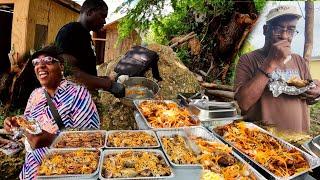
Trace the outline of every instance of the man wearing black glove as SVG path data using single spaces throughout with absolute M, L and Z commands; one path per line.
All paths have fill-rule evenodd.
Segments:
M 90 33 L 90 31 L 99 31 L 103 27 L 105 23 L 105 19 L 108 13 L 108 7 L 103 0 L 86 0 L 83 4 L 80 11 L 80 16 L 77 22 L 72 22 L 67 24 L 60 29 L 56 37 L 55 41 L 55 45 L 63 50 L 63 55 L 62 55 L 65 60 L 65 70 L 70 68 L 72 75 L 76 80 L 84 85 L 89 89 L 93 90 L 102 89 L 111 93 L 118 98 L 124 97 L 125 91 L 125 87 L 121 84 L 117 83 L 113 77 L 97 77 L 96 63 L 97 61 L 95 52 Z

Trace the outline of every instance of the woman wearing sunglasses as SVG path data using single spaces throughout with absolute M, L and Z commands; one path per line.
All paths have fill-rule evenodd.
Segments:
M 48 46 L 33 54 L 31 58 L 36 76 L 42 87 L 34 90 L 30 96 L 24 113 L 25 118 L 35 120 L 40 126 L 43 131 L 39 134 L 35 135 L 25 132 L 26 140 L 26 147 L 30 145 L 31 148 L 27 151 L 24 165 L 20 174 L 20 179 L 35 179 L 37 175 L 37 167 L 41 164 L 41 160 L 47 152 L 48 148 L 54 139 L 61 130 L 70 128 L 83 130 L 90 129 L 98 129 L 100 126 L 100 122 L 96 107 L 88 90 L 83 87 L 64 79 L 63 74 L 63 60 L 60 56 L 60 51 L 54 46 Z M 4 126 L 7 131 L 12 131 L 12 128 L 17 127 L 16 117 L 9 117 L 4 121 Z

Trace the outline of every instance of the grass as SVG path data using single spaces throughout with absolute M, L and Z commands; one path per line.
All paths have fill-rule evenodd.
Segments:
M 310 107 L 310 117 L 311 121 L 310 126 L 310 134 L 313 136 L 319 135 L 320 133 L 320 102 L 319 102 L 315 104 Z
M 320 122 L 320 102 L 317 103 L 311 106 L 310 111 L 310 115 L 311 119 L 316 120 Z

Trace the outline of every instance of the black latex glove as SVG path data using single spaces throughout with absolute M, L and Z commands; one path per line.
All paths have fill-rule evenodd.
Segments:
M 114 82 L 109 90 L 110 94 L 111 92 L 115 97 L 120 98 L 125 97 L 125 89 L 124 85 L 120 84 L 121 83 Z

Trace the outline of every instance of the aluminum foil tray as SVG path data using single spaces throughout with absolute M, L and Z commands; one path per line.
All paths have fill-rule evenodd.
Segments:
M 153 152 L 159 154 L 165 161 L 168 166 L 169 167 L 170 167 L 172 174 L 168 176 L 154 177 L 138 177 L 116 178 L 104 178 L 102 175 L 102 170 L 105 156 L 111 154 L 115 154 L 123 152 L 128 151 L 128 149 L 119 149 L 117 150 L 104 150 L 102 153 L 101 159 L 99 167 L 100 170 L 99 175 L 99 179 L 104 180 L 108 179 L 123 180 L 141 179 L 162 179 L 173 178 L 175 175 L 173 169 L 171 168 L 169 163 L 165 157 L 162 151 L 157 149 L 133 149 L 129 151 L 138 152 Z
M 161 144 L 163 150 L 171 165 L 176 168 L 188 168 L 192 169 L 192 168 L 201 166 L 200 164 L 198 165 L 182 165 L 174 163 L 170 160 L 169 155 L 168 155 L 163 147 L 162 140 L 161 142 L 161 137 L 166 136 L 172 137 L 174 135 L 180 135 L 184 137 L 185 137 L 186 141 L 191 141 L 187 136 L 187 134 L 192 136 L 201 137 L 208 140 L 212 140 L 225 144 L 225 143 L 221 141 L 206 129 L 203 127 L 191 127 L 189 128 L 182 129 L 164 130 L 157 130 L 156 133 Z M 232 155 L 241 162 L 245 164 L 252 173 L 260 180 L 267 180 L 261 174 L 250 165 L 243 159 L 233 151 L 232 150 Z M 190 148 L 192 149 L 192 145 Z
M 196 99 L 198 100 L 192 100 L 189 104 L 187 108 L 202 121 L 202 120 L 209 119 L 218 118 L 222 118 L 233 117 L 237 115 L 237 111 L 233 104 L 234 103 L 227 102 L 223 102 L 209 101 L 205 99 L 199 99 L 201 100 Z
M 103 148 L 106 142 L 105 143 L 106 139 L 106 131 L 104 130 L 88 130 L 84 131 L 62 131 L 59 135 L 53 142 L 50 147 L 50 148 L 59 149 L 71 149 L 67 147 L 63 148 L 59 148 L 53 147 L 63 138 L 61 137 L 65 134 L 76 133 L 100 133 L 104 135 L 104 141 L 102 146 L 97 148 Z M 87 148 L 85 147 L 78 147 L 81 148 Z M 97 147 L 92 147 L 95 148 Z
M 61 175 L 43 176 L 38 176 L 37 179 L 73 179 L 93 179 L 97 176 L 99 172 L 99 168 L 102 160 L 102 152 L 101 148 L 100 150 L 92 148 L 85 148 L 82 150 L 95 151 L 99 151 L 99 160 L 96 171 L 90 174 L 71 174 Z M 60 153 L 75 151 L 80 149 L 78 148 L 73 148 L 71 149 L 49 149 L 48 155 L 55 152 L 62 152 Z
M 319 153 L 320 151 L 320 135 L 317 136 L 311 140 L 312 146 L 314 146 L 318 151 Z M 319 156 L 320 158 L 320 155 Z
M 134 100 L 134 104 L 136 108 L 141 116 L 146 125 L 147 125 L 148 129 L 156 130 L 160 130 L 164 129 L 162 130 L 169 129 L 167 130 L 174 129 L 182 129 L 188 127 L 197 127 L 199 126 L 200 128 L 200 121 L 194 114 L 193 116 L 191 112 L 190 111 L 191 117 L 191 118 L 199 124 L 198 126 L 189 126 L 174 128 L 156 128 L 152 127 L 150 123 L 148 121 L 144 116 L 142 112 L 139 107 L 140 103 L 142 103 L 144 101 L 158 102 L 175 103 L 179 106 L 177 103 L 171 100 Z
M 106 133 L 105 148 L 110 149 L 135 149 L 152 148 L 159 148 L 160 146 L 159 140 L 158 139 L 154 131 L 148 130 L 113 130 L 111 131 L 107 131 Z M 116 147 L 108 146 L 108 136 L 111 134 L 116 133 L 119 132 L 144 132 L 148 134 L 149 134 L 154 137 L 157 143 L 157 145 L 155 146 L 147 146 L 131 147 Z
M 211 129 L 213 134 L 221 139 L 227 143 L 231 146 L 243 156 L 256 166 L 260 168 L 268 173 L 270 177 L 268 178 L 273 179 L 277 179 L 282 180 L 286 179 L 287 180 L 296 178 L 303 175 L 313 169 L 319 166 L 320 166 L 320 158 L 315 157 L 303 151 L 287 142 L 277 137 L 260 127 L 254 124 L 249 122 L 245 122 L 247 127 L 251 129 L 256 128 L 260 131 L 267 134 L 271 136 L 277 140 L 285 147 L 289 149 L 295 149 L 302 153 L 303 156 L 305 157 L 309 164 L 310 168 L 304 171 L 300 172 L 288 177 L 280 177 L 276 175 L 271 172 L 266 168 L 254 160 L 249 156 L 244 153 L 239 149 L 233 145 L 234 144 L 224 139 L 223 138 L 223 137 L 218 134 L 212 129 Z
M 314 144 L 310 141 L 308 141 L 301 145 L 301 146 L 304 150 L 313 156 L 318 157 L 320 157 L 320 149 L 319 149 L 313 145 Z
M 224 118 L 219 118 L 209 119 L 201 120 L 202 127 L 203 126 L 207 128 L 212 127 L 210 128 L 215 127 L 222 126 L 233 122 L 233 121 L 242 119 L 243 117 L 239 115 L 238 115 L 234 117 Z
M 274 97 L 278 97 L 279 95 L 283 93 L 283 94 L 292 95 L 299 95 L 305 92 L 311 88 L 315 86 L 316 85 L 312 82 L 308 85 L 306 87 L 298 88 L 294 86 L 289 86 L 286 82 L 280 81 L 278 81 L 274 80 L 269 83 L 269 89 L 272 93 Z

